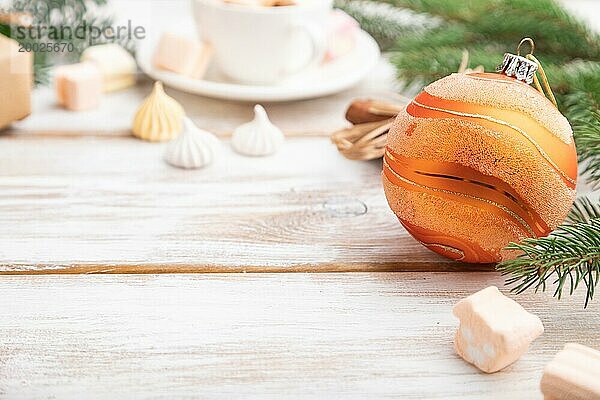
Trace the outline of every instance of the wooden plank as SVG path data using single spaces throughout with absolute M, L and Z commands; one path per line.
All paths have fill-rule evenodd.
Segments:
M 46 138 L 50 137 L 57 138 L 79 138 L 87 136 L 92 137 L 112 137 L 131 138 L 132 134 L 131 129 L 115 130 L 94 130 L 78 131 L 45 129 L 29 130 L 10 128 L 0 134 L 5 136 L 12 135 L 26 135 L 30 137 L 37 137 Z M 286 138 L 297 137 L 305 138 L 312 137 L 321 137 L 330 138 L 332 131 L 285 131 L 284 134 Z M 230 139 L 233 133 L 230 129 L 211 132 L 221 139 Z M 338 127 L 340 129 L 345 128 L 348 124 L 341 123 Z
M 543 320 L 546 331 L 517 363 L 494 375 L 483 374 L 454 355 L 451 338 L 458 323 L 451 314 L 451 306 L 461 298 L 488 285 L 503 283 L 496 273 L 475 273 L 293 274 L 30 276 L 0 278 L 0 397 L 8 398 L 107 399 L 153 398 L 195 398 L 218 399 L 241 398 L 319 398 L 488 399 L 541 399 L 538 386 L 543 367 L 566 342 L 577 342 L 600 349 L 600 306 L 596 301 L 584 312 L 582 293 L 559 302 L 544 294 L 525 293 L 517 299 Z
M 289 139 L 280 153 L 269 158 L 249 158 L 234 154 L 225 143 L 216 164 L 204 170 L 186 171 L 170 167 L 162 159 L 164 145 L 147 143 L 131 138 L 94 137 L 52 138 L 8 135 L 0 138 L 0 273 L 113 273 L 277 271 L 327 271 L 452 270 L 463 266 L 437 256 L 414 241 L 402 228 L 388 207 L 380 183 L 380 162 L 355 162 L 344 159 L 326 138 Z
M 55 134 L 61 136 L 67 134 L 76 135 L 82 132 L 106 135 L 119 135 L 128 134 L 134 114 L 145 97 L 151 92 L 153 81 L 146 77 L 140 76 L 136 86 L 123 91 L 105 94 L 98 109 L 82 112 L 73 112 L 57 107 L 53 87 L 37 88 L 33 97 L 33 112 L 30 117 L 14 125 L 15 130 L 24 133 L 34 133 Z M 272 121 L 284 131 L 300 135 L 327 134 L 348 124 L 344 117 L 346 107 L 355 97 L 375 97 L 379 99 L 398 102 L 403 102 L 403 98 L 396 93 L 395 69 L 383 57 L 378 65 L 366 79 L 354 88 L 334 95 L 303 101 L 276 103 L 263 103 Z M 186 93 L 166 87 L 165 91 L 183 105 L 188 116 L 199 126 L 217 134 L 227 134 L 240 124 L 252 120 L 254 103 L 213 99 Z M 188 7 L 188 2 L 178 0 L 181 6 L 172 5 L 174 0 L 169 0 L 169 7 L 178 11 L 180 15 L 172 20 L 185 21 L 190 17 L 185 11 Z M 163 10 L 156 10 L 157 4 L 152 2 L 147 11 L 153 14 L 162 14 Z

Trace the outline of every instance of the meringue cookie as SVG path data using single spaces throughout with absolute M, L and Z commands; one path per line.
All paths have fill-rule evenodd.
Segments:
M 252 156 L 266 156 L 274 153 L 280 148 L 284 141 L 284 136 L 281 130 L 271 123 L 264 108 L 260 105 L 255 105 L 254 109 L 255 115 L 254 119 L 250 122 L 244 124 L 235 129 L 232 139 L 232 147 L 240 154 Z
M 182 119 L 185 115 L 183 108 L 177 101 L 170 97 L 165 93 L 161 82 L 157 81 L 154 85 L 153 91 L 144 101 L 138 110 L 135 116 L 132 127 L 133 135 L 144 140 L 153 142 L 170 140 L 177 136 L 182 130 Z
M 198 128 L 194 124 L 189 118 L 185 117 L 183 121 L 184 130 L 179 136 L 169 143 L 165 152 L 164 157 L 166 162 L 176 167 L 187 169 L 191 169 L 200 168 L 210 164 L 213 160 L 216 148 L 219 144 L 218 140 L 213 134 Z

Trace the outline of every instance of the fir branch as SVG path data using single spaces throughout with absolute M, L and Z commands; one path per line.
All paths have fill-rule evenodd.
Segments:
M 578 59 L 565 63 L 556 63 L 555 60 L 550 60 L 554 63 L 545 68 L 554 91 L 566 95 L 565 100 L 565 112 L 572 112 L 568 117 L 578 120 L 584 119 L 589 121 L 593 120 L 593 116 L 590 112 L 600 108 L 600 62 Z M 544 64 L 548 61 L 548 57 L 541 56 L 539 57 Z M 570 100 L 569 98 L 571 94 L 578 95 Z M 584 94 L 584 97 L 579 96 L 578 94 Z M 586 115 L 581 115 L 584 110 Z
M 600 204 L 595 204 L 587 197 L 582 197 L 575 202 L 565 222 L 565 223 L 569 224 L 584 223 L 589 223 L 595 219 L 600 219 Z
M 441 21 L 428 15 L 423 15 L 407 9 L 403 9 L 379 2 L 366 0 L 353 1 L 349 0 L 335 0 L 335 7 L 344 11 L 358 21 L 362 28 L 369 32 L 377 41 L 382 50 L 387 50 L 393 46 L 396 42 L 397 38 L 409 32 L 420 31 L 440 25 Z
M 388 0 L 384 2 L 400 7 L 443 18 L 450 25 L 457 24 L 467 26 L 469 30 L 484 36 L 487 40 L 502 44 L 505 50 L 513 50 L 516 43 L 524 36 L 534 36 L 539 44 L 538 53 L 553 54 L 569 59 L 579 58 L 600 61 L 600 44 L 597 34 L 593 33 L 586 25 L 572 16 L 554 0 L 470 0 L 468 6 L 461 2 L 444 0 Z
M 584 173 L 588 181 L 594 189 L 600 188 L 600 113 L 594 112 L 595 118 L 595 122 L 581 124 L 575 127 L 576 137 L 576 141 L 579 159 L 584 167 Z
M 462 46 L 447 45 L 449 46 L 431 47 L 424 47 L 418 50 L 410 50 L 409 47 L 398 46 L 398 51 L 394 50 L 391 54 L 390 58 L 392 63 L 396 66 L 399 79 L 408 85 L 412 85 L 418 82 L 424 85 L 457 71 L 462 59 L 463 50 L 466 48 Z M 503 53 L 499 47 L 493 44 L 480 44 L 467 47 L 469 54 L 469 66 L 472 67 L 479 65 L 483 65 L 486 71 L 493 70 L 498 63 L 498 60 L 502 58 Z M 407 40 L 413 40 L 410 36 Z
M 398 7 L 411 9 L 421 13 L 425 13 L 442 17 L 444 20 L 451 21 L 463 22 L 472 20 L 486 10 L 486 6 L 481 0 L 470 0 L 468 6 L 461 2 L 442 0 L 385 0 L 383 1 Z
M 600 278 L 600 207 L 593 205 L 589 199 L 579 199 L 576 204 L 567 222 L 556 229 L 550 236 L 542 238 L 528 238 L 519 243 L 512 243 L 505 249 L 515 251 L 519 254 L 516 258 L 499 263 L 497 268 L 504 276 L 509 275 L 506 281 L 508 285 L 515 285 L 511 290 L 517 293 L 521 293 L 530 288 L 545 291 L 547 286 L 550 282 L 556 287 L 553 295 L 560 299 L 562 295 L 567 289 L 571 296 L 581 283 L 586 287 L 586 295 L 584 307 L 593 299 L 595 288 Z

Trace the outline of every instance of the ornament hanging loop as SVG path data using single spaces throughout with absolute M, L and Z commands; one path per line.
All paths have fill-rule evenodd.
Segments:
M 496 71 L 505 75 L 513 77 L 529 84 L 533 83 L 538 91 L 545 96 L 558 108 L 556 100 L 551 88 L 544 70 L 540 61 L 533 55 L 535 48 L 535 44 L 532 38 L 526 37 L 519 42 L 516 50 L 517 55 L 505 53 L 503 62 L 497 67 Z M 530 51 L 525 56 L 521 56 L 521 47 L 525 44 L 530 44 Z
M 542 84 L 540 84 L 540 80 L 536 73 L 534 76 L 534 83 L 538 91 L 539 91 L 543 94 L 548 97 L 551 102 L 558 108 L 556 100 L 551 88 L 544 70 L 542 66 L 540 61 L 531 53 L 526 56 L 526 58 L 534 62 L 538 65 L 538 72 L 542 80 Z
M 536 63 L 538 67 L 536 72 L 533 77 L 534 84 L 538 91 L 547 96 L 552 103 L 557 107 L 558 107 L 556 100 L 551 88 L 544 70 L 541 63 L 533 54 L 535 48 L 535 44 L 532 38 L 526 37 L 522 39 L 517 47 L 517 55 L 521 56 L 520 55 L 520 48 L 524 43 L 528 43 L 531 47 L 529 53 L 525 55 L 525 58 Z M 541 83 L 538 77 L 538 73 L 541 78 Z
M 521 48 L 523 44 L 527 43 L 530 45 L 530 49 L 529 53 L 526 54 L 529 55 L 533 55 L 535 48 L 535 44 L 532 38 L 526 37 L 525 36 L 520 42 L 517 47 L 517 55 L 520 56 L 521 54 Z

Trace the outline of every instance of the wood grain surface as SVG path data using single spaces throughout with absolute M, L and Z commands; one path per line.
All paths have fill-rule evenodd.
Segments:
M 33 97 L 33 112 L 31 116 L 13 125 L 17 131 L 60 135 L 77 135 L 83 134 L 121 135 L 129 133 L 133 117 L 143 99 L 151 92 L 154 81 L 140 74 L 136 86 L 127 90 L 105 94 L 98 109 L 82 112 L 73 112 L 57 107 L 54 91 L 51 87 L 37 88 Z M 357 86 L 337 94 L 320 98 L 301 101 L 277 103 L 263 103 L 269 114 L 270 119 L 283 130 L 290 134 L 314 135 L 316 133 L 325 135 L 347 124 L 344 117 L 346 107 L 354 97 L 372 97 L 383 100 L 402 103 L 406 101 L 404 96 L 397 95 L 399 86 L 395 79 L 395 69 L 383 58 L 370 75 Z M 165 86 L 165 91 L 183 106 L 187 115 L 199 126 L 216 134 L 227 136 L 235 127 L 252 119 L 254 103 L 213 99 L 182 92 Z M 185 0 L 154 1 L 148 5 L 149 9 L 160 7 L 178 10 L 179 16 L 172 16 L 173 20 L 187 20 L 190 16 L 184 12 L 190 3 Z M 120 0 L 126 3 L 137 4 L 137 0 Z M 156 15 L 163 11 L 155 10 Z
M 558 301 L 545 294 L 528 292 L 518 297 L 520 304 L 541 317 L 546 331 L 517 363 L 494 375 L 483 374 L 458 358 L 452 348 L 452 336 L 457 324 L 450 310 L 459 299 L 492 284 L 502 287 L 503 279 L 495 272 L 423 272 L 485 269 L 453 263 L 422 248 L 406 234 L 387 207 L 379 181 L 380 163 L 358 163 L 342 159 L 324 135 L 343 124 L 343 112 L 350 99 L 357 96 L 395 99 L 394 69 L 384 60 L 362 85 L 343 93 L 312 101 L 266 105 L 273 121 L 289 134 L 281 154 L 265 159 L 244 158 L 231 152 L 226 141 L 217 165 L 202 171 L 182 171 L 169 167 L 161 160 L 164 146 L 145 143 L 127 137 L 134 110 L 151 87 L 143 78 L 136 88 L 107 96 L 99 110 L 75 114 L 57 108 L 51 88 L 35 90 L 33 115 L 15 125 L 14 133 L 0 133 L 0 274 L 39 274 L 0 277 L 0 399 L 311 399 L 355 399 L 374 398 L 483 400 L 490 399 L 541 399 L 539 381 L 543 367 L 566 342 L 578 342 L 600 350 L 600 326 L 598 301 L 583 311 L 583 293 Z M 226 138 L 233 128 L 251 117 L 252 104 L 211 100 L 167 89 L 199 126 Z M 187 19 L 188 0 L 153 1 L 140 8 L 137 1 L 112 2 L 137 25 L 148 26 Z M 421 272 L 286 274 L 148 274 L 154 272 L 261 272 L 392 271 L 419 270 Z M 594 0 L 570 0 L 564 3 L 598 27 Z M 42 275 L 55 273 L 101 273 L 97 275 Z M 148 273 L 143 275 L 110 275 L 102 273 Z
M 0 397 L 14 399 L 102 399 L 169 398 L 352 399 L 377 398 L 428 399 L 540 399 L 539 382 L 543 367 L 566 342 L 577 342 L 600 349 L 599 303 L 582 311 L 583 298 L 579 295 L 559 302 L 544 294 L 526 293 L 518 298 L 525 308 L 541 317 L 546 331 L 520 360 L 505 370 L 489 376 L 460 360 L 453 351 L 452 336 L 457 324 L 450 308 L 461 298 L 491 284 L 503 285 L 497 273 L 465 273 L 240 274 L 45 276 L 7 276 L 0 278 Z
M 17 134 L 0 136 L 0 262 L 0 273 L 109 273 L 285 271 L 333 271 L 452 270 L 466 267 L 440 257 L 421 246 L 406 233 L 388 207 L 380 183 L 380 161 L 356 162 L 343 159 L 327 138 L 289 138 L 281 152 L 272 157 L 262 158 L 243 157 L 231 151 L 226 140 L 216 159 L 217 163 L 206 169 L 189 171 L 172 168 L 162 160 L 164 145 L 147 143 L 131 138 L 95 136 L 67 137 Z M 467 266 L 471 269 L 491 268 Z

